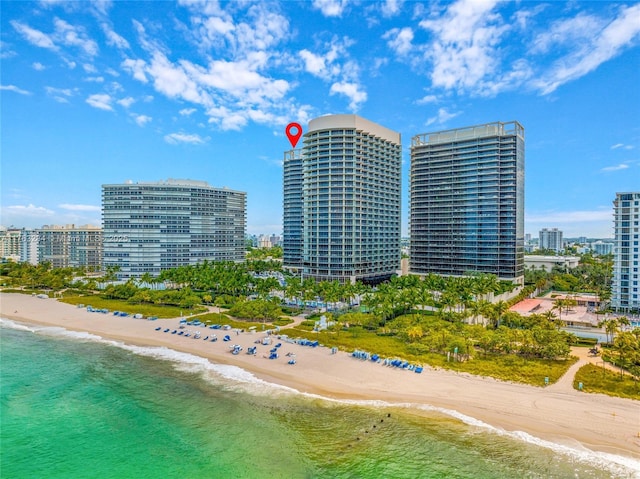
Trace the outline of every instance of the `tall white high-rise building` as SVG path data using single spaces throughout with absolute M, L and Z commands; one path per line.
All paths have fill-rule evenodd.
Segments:
M 20 261 L 29 263 L 34 265 L 38 265 L 38 250 L 39 236 L 36 230 L 23 228 L 21 231 L 20 242 Z
M 498 122 L 457 129 L 417 135 L 412 138 L 410 189 L 410 251 L 409 268 L 412 273 L 423 275 L 431 273 L 458 276 L 474 273 L 494 274 L 500 278 L 522 283 L 524 276 L 524 168 L 525 147 L 524 128 L 516 121 L 506 123 Z
M 617 193 L 614 203 L 614 253 L 611 305 L 617 311 L 630 312 L 638 312 L 640 308 L 640 295 L 639 290 L 640 275 L 639 271 L 640 265 L 640 192 Z
M 400 268 L 401 196 L 401 139 L 400 134 L 356 115 L 330 115 L 311 120 L 304 136 L 302 151 L 295 150 L 285 153 L 284 170 L 284 264 L 300 271 L 303 276 L 323 280 L 347 282 L 359 281 L 376 283 L 390 278 Z
M 557 252 L 561 252 L 564 248 L 563 241 L 563 232 L 556 228 L 550 229 L 544 228 L 539 231 L 539 249 L 545 249 L 552 250 Z
M 102 185 L 102 206 L 104 237 L 104 267 L 119 266 L 119 278 L 139 277 L 147 272 L 156 276 L 163 270 L 185 265 L 196 264 L 205 261 L 245 261 L 246 193 L 225 188 L 215 188 L 202 181 L 168 179 L 163 182 L 110 184 Z

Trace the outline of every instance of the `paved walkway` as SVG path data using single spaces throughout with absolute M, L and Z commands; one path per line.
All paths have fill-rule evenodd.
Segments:
M 566 392 L 574 389 L 573 384 L 576 372 L 582 367 L 587 364 L 593 364 L 602 367 L 603 361 L 600 355 L 596 356 L 590 355 L 588 348 L 578 347 L 573 347 L 571 350 L 571 354 L 579 358 L 579 360 L 569 368 L 563 376 L 555 383 L 546 388 L 552 391 Z M 609 363 L 605 363 L 605 369 L 619 373 L 620 369 Z

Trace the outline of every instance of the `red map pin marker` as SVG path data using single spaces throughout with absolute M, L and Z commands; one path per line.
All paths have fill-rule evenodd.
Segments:
M 301 124 L 294 122 L 288 124 L 285 130 L 286 135 L 288 138 L 293 148 L 295 148 L 302 134 L 302 129 Z M 295 130 L 295 133 L 292 133 L 292 130 Z

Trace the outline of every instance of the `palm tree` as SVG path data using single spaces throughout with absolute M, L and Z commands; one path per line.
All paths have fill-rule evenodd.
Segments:
M 553 311 L 554 310 L 548 310 L 543 313 L 540 315 L 550 322 L 555 322 L 558 318 Z
M 500 326 L 500 321 L 503 313 L 509 309 L 508 304 L 504 301 L 501 300 L 493 304 L 493 308 L 492 308 L 494 312 L 496 320 L 496 328 Z
M 613 318 L 601 321 L 598 325 L 600 327 L 604 327 L 608 343 L 612 343 L 615 333 L 618 329 L 619 325 L 617 320 Z
M 565 306 L 565 300 L 562 298 L 560 298 L 555 300 L 552 310 L 557 310 L 559 314 L 558 319 L 561 320 L 562 311 Z

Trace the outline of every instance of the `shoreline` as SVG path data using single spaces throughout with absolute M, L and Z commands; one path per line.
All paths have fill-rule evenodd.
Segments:
M 238 334 L 234 331 L 212 330 L 200 327 L 187 327 L 193 331 L 200 330 L 202 337 L 215 333 L 219 339 L 216 343 L 162 332 L 167 328 L 178 329 L 179 318 L 152 321 L 94 313 L 51 299 L 43 299 L 16 293 L 0 293 L 0 317 L 24 323 L 90 333 L 106 339 L 143 347 L 163 347 L 205 358 L 215 363 L 238 366 L 267 382 L 285 386 L 301 392 L 338 400 L 383 401 L 392 405 L 414 404 L 457 413 L 510 433 L 523 432 L 537 438 L 574 449 L 611 454 L 632 459 L 640 465 L 640 401 L 580 392 L 568 387 L 537 387 L 426 367 L 421 374 L 356 359 L 345 352 L 331 353 L 330 349 L 322 347 L 312 348 L 274 339 L 270 346 L 254 344 L 266 335 L 260 332 Z M 276 341 L 281 343 L 278 359 L 270 360 L 266 358 Z M 231 355 L 228 347 L 234 344 L 242 345 L 243 351 L 238 355 Z M 248 348 L 256 345 L 259 352 L 254 356 L 245 354 Z M 289 365 L 287 353 L 295 353 L 296 365 Z M 222 341 L 224 334 L 229 334 L 231 341 Z

